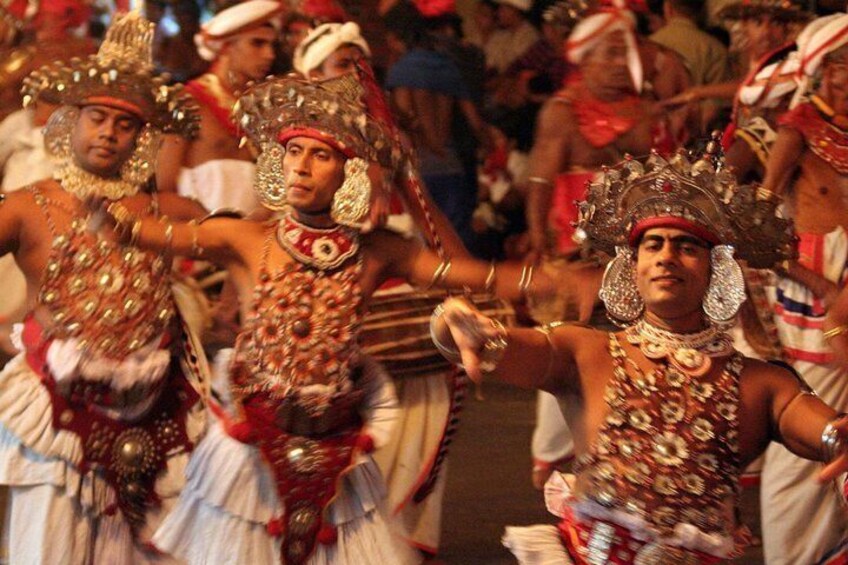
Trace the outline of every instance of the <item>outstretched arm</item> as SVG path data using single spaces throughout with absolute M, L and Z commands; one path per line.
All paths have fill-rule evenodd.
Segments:
M 553 393 L 565 390 L 577 390 L 579 386 L 579 375 L 575 359 L 575 345 L 581 341 L 579 333 L 584 329 L 571 326 L 564 326 L 552 330 L 532 329 L 505 329 L 491 319 L 484 316 L 466 301 L 456 298 L 448 298 L 434 313 L 431 322 L 431 336 L 438 349 L 451 361 L 462 364 L 471 379 L 479 384 L 485 375 L 523 388 L 544 390 Z
M 226 264 L 236 256 L 235 245 L 241 220 L 229 218 L 213 218 L 208 221 L 200 223 L 194 220 L 187 222 L 174 221 L 164 216 L 140 215 L 133 214 L 120 201 L 107 206 L 107 213 L 115 222 L 116 233 L 121 240 L 140 247 L 174 255 L 208 260 L 221 264 Z
M 384 272 L 386 277 L 402 278 L 419 287 L 432 287 L 461 290 L 466 289 L 476 292 L 490 292 L 502 298 L 519 299 L 529 296 L 547 296 L 554 291 L 553 282 L 543 273 L 539 272 L 531 266 L 514 263 L 487 263 L 470 258 L 462 257 L 443 259 L 416 241 L 405 240 L 393 234 L 383 232 L 375 233 L 368 243 L 371 255 L 384 262 Z

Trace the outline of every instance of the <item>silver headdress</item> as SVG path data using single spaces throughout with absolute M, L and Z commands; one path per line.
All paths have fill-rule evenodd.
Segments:
M 711 255 L 713 275 L 704 302 L 705 313 L 715 323 L 725 323 L 733 318 L 745 297 L 742 272 L 734 257 L 746 261 L 752 268 L 768 268 L 795 255 L 795 237 L 791 221 L 781 217 L 778 199 L 751 185 L 738 185 L 731 171 L 724 169 L 718 148 L 718 138 L 713 138 L 705 155 L 692 163 L 682 152 L 667 160 L 654 152 L 645 163 L 631 158 L 605 170 L 602 180 L 588 186 L 586 201 L 579 203 L 579 232 L 593 247 L 615 256 L 606 271 L 600 294 L 610 315 L 618 321 L 629 323 L 641 316 L 644 305 L 635 285 L 635 258 L 633 250 L 641 234 L 653 225 L 675 226 L 693 233 L 714 245 Z
M 55 176 L 67 190 L 82 198 L 94 194 L 112 199 L 133 194 L 152 177 L 162 132 L 174 132 L 191 138 L 197 133 L 199 125 L 198 107 L 194 99 L 184 92 L 182 86 L 167 86 L 167 76 L 155 75 L 152 57 L 153 24 L 134 11 L 124 15 L 116 15 L 97 54 L 87 58 L 49 64 L 32 73 L 25 81 L 22 90 L 25 107 L 41 96 L 64 106 L 52 114 L 45 130 L 45 143 L 48 153 L 57 163 Z M 88 104 L 100 104 L 118 108 L 136 115 L 145 123 L 136 139 L 135 151 L 122 167 L 119 178 L 104 179 L 81 169 L 73 158 L 71 146 L 71 135 L 79 113 L 79 107 Z
M 233 111 L 237 123 L 262 150 L 257 162 L 256 189 L 261 202 L 268 208 L 278 210 L 286 207 L 286 193 L 285 180 L 282 170 L 285 141 L 298 136 L 311 137 L 327 143 L 347 157 L 344 182 L 334 197 L 331 213 L 337 223 L 359 228 L 369 213 L 371 184 L 367 174 L 368 163 L 378 160 L 379 155 L 391 147 L 390 139 L 377 121 L 371 118 L 362 102 L 363 88 L 354 74 L 321 82 L 310 82 L 291 75 L 286 77 L 270 79 L 249 89 L 239 100 Z

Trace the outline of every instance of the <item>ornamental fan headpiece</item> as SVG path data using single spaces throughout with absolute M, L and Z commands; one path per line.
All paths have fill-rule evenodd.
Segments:
M 709 154 L 691 163 L 682 152 L 667 160 L 654 152 L 644 164 L 631 158 L 605 170 L 602 181 L 589 184 L 586 201 L 579 203 L 579 228 L 592 246 L 613 255 L 617 247 L 634 246 L 642 233 L 651 226 L 671 226 L 685 229 L 714 244 L 727 244 L 735 247 L 737 259 L 746 260 L 751 268 L 768 268 L 785 259 L 794 257 L 795 239 L 792 222 L 781 217 L 778 210 L 780 200 L 751 185 L 738 185 L 732 172 L 723 168 L 721 160 Z
M 288 139 L 302 135 L 315 138 L 325 142 L 337 149 L 347 157 L 357 157 L 370 161 L 376 160 L 377 154 L 389 145 L 389 140 L 380 125 L 369 117 L 362 102 L 364 91 L 356 76 L 351 75 L 320 82 L 309 82 L 292 75 L 271 79 L 249 88 L 236 104 L 233 111 L 236 122 L 260 148 L 272 141 L 284 145 Z
M 183 89 L 182 85 L 167 86 L 167 75 L 155 75 L 152 57 L 152 41 L 155 26 L 136 11 L 116 15 L 97 54 L 81 59 L 76 58 L 67 63 L 59 61 L 44 66 L 25 79 L 22 91 L 25 107 L 43 94 L 49 94 L 61 104 L 75 106 L 90 104 L 104 104 L 136 114 L 144 121 L 161 131 L 178 133 L 187 137 L 193 137 L 199 128 L 199 117 L 196 103 Z

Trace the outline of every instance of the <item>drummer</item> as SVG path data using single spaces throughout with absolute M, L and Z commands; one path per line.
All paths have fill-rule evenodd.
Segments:
M 364 235 L 360 230 L 369 213 L 375 149 L 387 144 L 381 128 L 371 121 L 358 99 L 346 97 L 359 86 L 352 76 L 314 84 L 288 77 L 271 79 L 248 90 L 240 100 L 238 121 L 262 150 L 257 162 L 257 195 L 265 207 L 280 213 L 270 222 L 217 217 L 199 225 L 161 222 L 140 215 L 142 209 L 133 198 L 108 208 L 121 237 L 150 249 L 214 261 L 232 273 L 245 322 L 238 338 L 231 373 L 231 389 L 242 421 L 234 422 L 223 413 L 197 448 L 197 464 L 189 464 L 186 492 L 153 540 L 160 549 L 191 561 L 216 561 L 225 549 L 234 562 L 250 561 L 249 555 L 281 553 L 284 561 L 301 562 L 312 553 L 320 560 L 334 561 L 332 555 L 345 555 L 348 562 L 410 562 L 405 548 L 364 543 L 362 538 L 391 539 L 379 511 L 380 476 L 367 452 L 386 441 L 396 404 L 390 382 L 359 354 L 358 338 L 366 301 L 383 280 L 398 275 L 420 286 L 492 291 L 509 299 L 552 288 L 550 281 L 534 276 L 531 266 L 490 265 L 467 259 L 441 259 L 418 242 L 378 229 Z M 215 521 L 232 533 L 221 544 L 209 543 L 203 532 L 216 529 Z M 233 468 L 237 460 L 240 480 L 208 480 L 208 474 Z M 235 514 L 217 504 L 218 500 L 254 501 L 255 508 L 240 507 Z M 306 444 L 315 462 L 302 461 L 298 455 Z M 338 484 L 346 485 L 343 492 L 335 493 Z

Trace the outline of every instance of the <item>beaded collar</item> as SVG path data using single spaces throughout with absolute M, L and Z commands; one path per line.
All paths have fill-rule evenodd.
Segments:
M 661 329 L 642 319 L 624 332 L 628 342 L 639 347 L 642 353 L 649 359 L 659 359 L 666 358 L 671 365 L 684 373 L 695 376 L 706 374 L 710 370 L 712 363 L 711 357 L 729 356 L 734 350 L 731 337 L 718 327 L 711 326 L 697 333 L 680 334 Z
M 296 220 L 288 210 L 279 221 L 276 234 L 279 243 L 287 252 L 299 262 L 323 270 L 336 269 L 359 251 L 358 231 L 341 226 L 324 229 L 311 227 Z
M 105 178 L 84 170 L 74 162 L 73 158 L 69 158 L 57 168 L 53 177 L 61 184 L 63 189 L 83 201 L 92 196 L 104 197 L 110 200 L 116 200 L 137 194 L 140 188 L 138 184 L 134 184 L 120 177 L 114 178 Z

